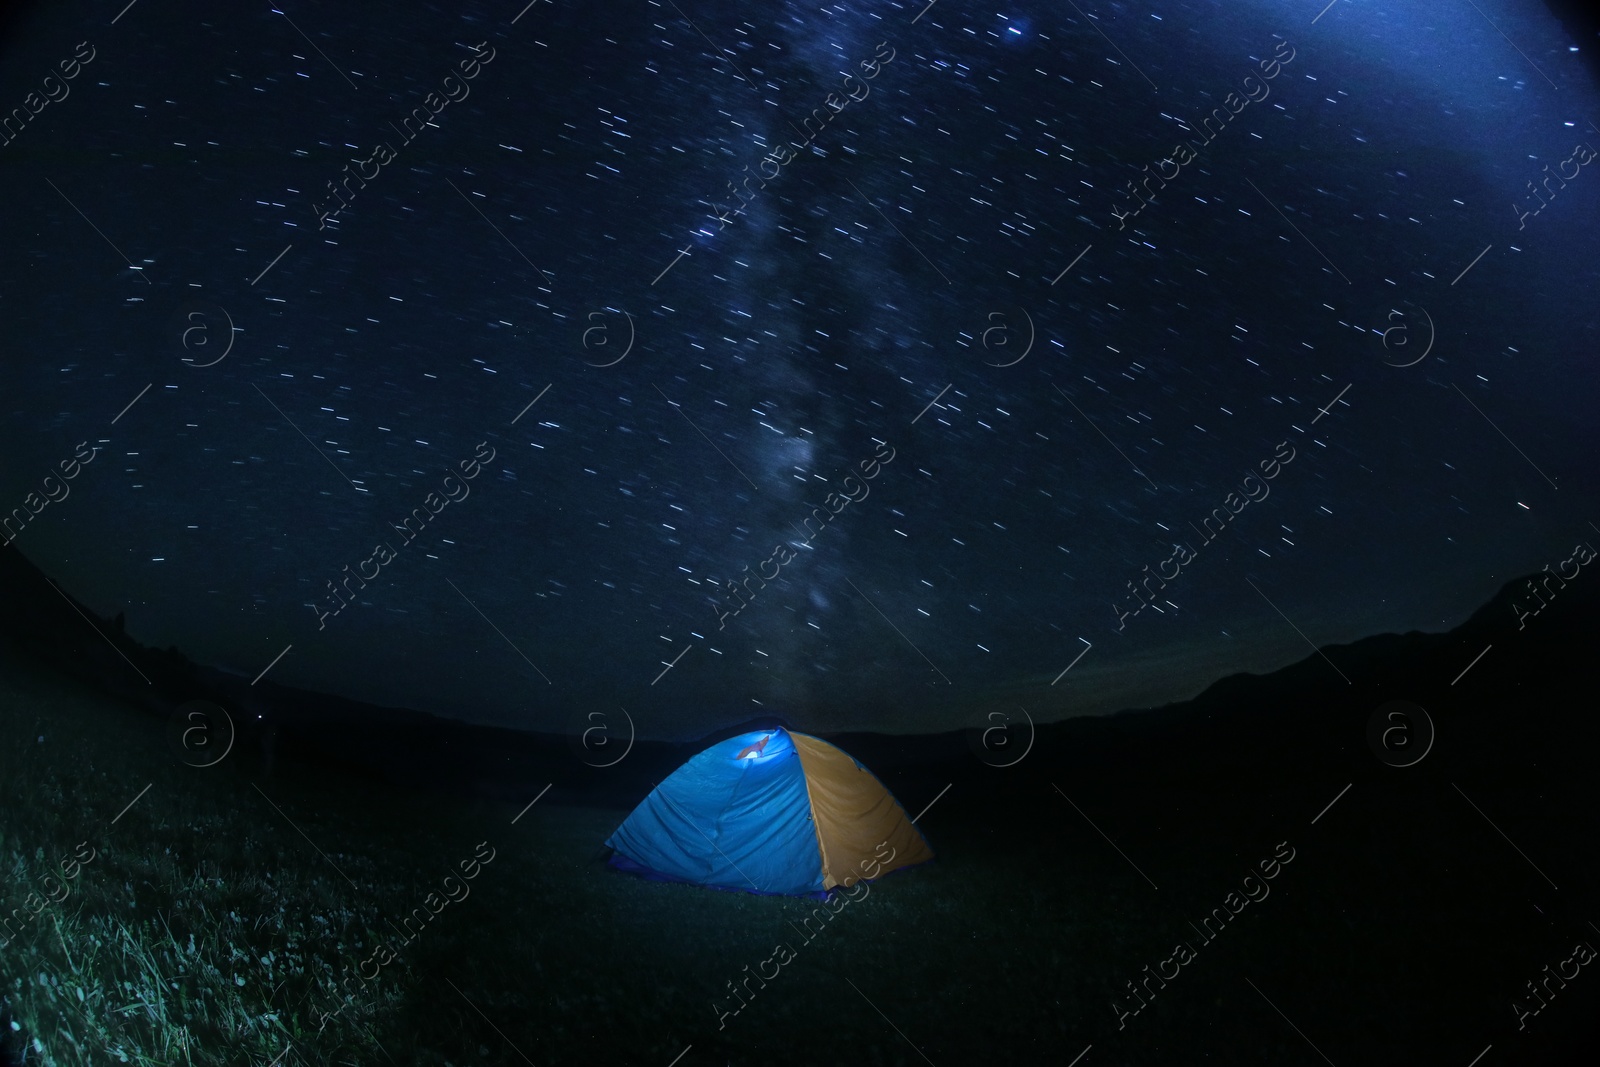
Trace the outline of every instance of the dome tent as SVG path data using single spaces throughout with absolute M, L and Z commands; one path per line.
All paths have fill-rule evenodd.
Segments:
M 739 735 L 717 742 L 690 759 L 658 785 L 607 840 L 613 867 L 650 878 L 765 894 L 810 896 L 931 859 L 933 851 L 883 784 L 847 753 L 817 738 L 779 728 Z

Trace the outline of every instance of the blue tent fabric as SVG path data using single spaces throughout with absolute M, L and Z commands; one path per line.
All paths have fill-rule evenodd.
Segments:
M 753 889 L 747 884 L 742 887 L 713 885 L 678 877 L 671 877 L 632 861 L 623 853 L 615 853 L 607 860 L 607 865 L 617 871 L 648 881 L 684 884 L 729 893 L 743 893 L 753 895 L 801 897 L 824 901 L 830 899 L 832 892 L 828 890 L 800 893 L 786 893 Z
M 653 790 L 605 843 L 617 853 L 613 865 L 673 880 L 720 888 L 786 895 L 809 895 L 823 893 L 823 869 L 799 752 L 784 730 L 749 733 L 723 741 L 693 757 Z M 760 753 L 740 760 L 737 753 L 766 740 Z

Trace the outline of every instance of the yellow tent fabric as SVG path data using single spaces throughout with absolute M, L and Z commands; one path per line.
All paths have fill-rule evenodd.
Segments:
M 933 852 L 900 805 L 878 779 L 839 748 L 809 735 L 789 732 L 801 760 L 820 847 L 825 889 L 856 882 L 875 871 L 874 877 L 933 858 Z

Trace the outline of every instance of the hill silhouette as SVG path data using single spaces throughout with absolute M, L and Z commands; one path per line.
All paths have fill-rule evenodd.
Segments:
M 1586 741 L 1544 753 L 1544 762 L 1577 771 L 1596 732 L 1571 675 L 1596 638 L 1596 583 L 1579 576 L 1519 631 L 1511 604 L 1527 579 L 1512 580 L 1458 628 L 1446 633 L 1383 634 L 1323 649 L 1268 675 L 1236 674 L 1219 680 L 1190 701 L 1030 726 L 1025 693 L 990 713 L 988 729 L 925 735 L 834 733 L 828 736 L 884 778 L 992 785 L 1000 796 L 1050 778 L 1279 781 L 1315 773 L 1393 773 L 1373 753 L 1367 739 L 1367 722 L 1384 702 L 1403 699 L 1426 709 L 1437 735 L 1428 761 L 1457 771 L 1503 764 L 1508 744 L 1536 745 L 1552 730 Z M 148 716 L 169 721 L 194 700 L 224 708 L 235 730 L 237 762 L 256 773 L 263 772 L 263 746 L 271 746 L 277 774 L 335 770 L 394 783 L 512 800 L 552 786 L 552 801 L 582 796 L 591 802 L 629 804 L 689 755 L 714 739 L 787 722 L 774 715 L 747 719 L 685 744 L 630 739 L 631 728 L 620 708 L 572 724 L 565 735 L 482 726 L 406 708 L 385 707 L 240 676 L 191 661 L 179 648 L 149 648 L 126 632 L 122 617 L 98 617 L 14 550 L 0 553 L 0 637 L 8 659 L 31 662 L 85 683 Z

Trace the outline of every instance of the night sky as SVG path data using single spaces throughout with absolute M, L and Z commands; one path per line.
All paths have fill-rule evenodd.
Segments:
M 590 709 L 627 709 L 642 737 L 685 738 L 766 713 L 811 730 L 931 731 L 978 725 L 987 707 L 1025 708 L 1037 722 L 1183 699 L 1228 673 L 1273 670 L 1334 642 L 1457 625 L 1507 581 L 1600 543 L 1593 491 L 1600 109 L 1589 67 L 1541 4 L 1175 4 L 721 3 L 208 4 L 55 3 L 9 26 L 1 57 L 0 238 L 0 490 L 11 548 L 136 639 L 256 678 L 493 724 L 557 731 Z

